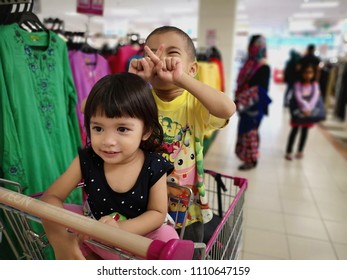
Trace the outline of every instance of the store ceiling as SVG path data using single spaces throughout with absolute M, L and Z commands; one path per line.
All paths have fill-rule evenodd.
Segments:
M 245 1 L 238 1 L 245 4 L 245 13 L 249 15 L 250 24 L 252 28 L 258 27 L 277 30 L 275 29 L 282 31 L 288 29 L 290 26 L 289 22 L 294 20 L 297 22 L 301 22 L 300 26 L 304 29 L 308 22 L 312 21 L 314 26 L 322 28 L 332 25 L 343 19 L 347 19 L 347 0 L 289 0 L 291 1 L 283 0 L 243 0 Z M 301 5 L 308 2 L 315 3 L 321 3 L 334 2 L 339 5 L 335 7 L 325 8 L 305 8 Z
M 37 14 L 42 18 L 51 17 L 58 17 L 66 21 L 66 28 L 75 30 L 85 28 L 86 24 L 90 24 L 90 27 L 101 25 L 107 26 L 108 24 L 112 23 L 120 27 L 127 26 L 133 29 L 143 29 L 165 24 L 170 24 L 170 19 L 197 19 L 199 0 L 177 0 L 173 1 L 167 0 L 105 0 L 104 13 L 104 17 L 92 17 L 87 23 L 85 15 L 76 14 L 76 1 L 66 0 L 41 0 L 41 13 Z M 318 18 L 314 20 L 302 18 L 300 22 L 296 21 L 295 28 L 307 29 L 303 31 L 309 31 L 313 28 L 328 29 L 339 21 L 347 17 L 347 0 L 312 0 L 309 2 L 338 2 L 339 6 L 325 9 L 319 8 L 306 9 L 299 7 L 306 0 L 238 0 L 237 22 L 240 29 L 252 31 L 262 29 L 268 32 L 280 33 L 283 34 L 290 26 L 293 28 L 293 24 L 289 25 L 289 21 L 295 13 L 323 13 L 323 15 L 317 14 Z M 218 5 L 219 0 L 212 0 Z M 81 27 L 81 22 L 85 25 Z

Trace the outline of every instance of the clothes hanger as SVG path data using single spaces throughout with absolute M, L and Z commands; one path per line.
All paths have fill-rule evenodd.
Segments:
M 53 18 L 49 17 L 51 18 L 44 18 L 43 21 L 44 26 L 48 29 L 58 34 L 60 34 L 64 33 L 64 21 L 58 18 Z
M 18 21 L 19 17 L 22 12 L 31 10 L 33 5 L 33 0 L 0 0 L 0 24 L 4 24 L 6 25 L 11 24 Z
M 24 30 L 31 33 L 44 31 L 45 32 L 49 35 L 49 31 L 46 27 L 40 20 L 37 16 L 37 15 L 32 12 L 32 5 L 29 10 L 21 13 L 19 19 L 17 20 L 17 24 Z M 48 48 L 48 44 L 45 43 L 44 45 L 38 45 L 34 44 L 30 46 L 33 49 L 44 51 Z
M 4 10 L 1 14 L 1 19 L 0 23 L 7 24 L 11 24 L 15 22 L 23 29 L 29 32 L 48 31 L 44 24 L 40 21 L 38 17 L 32 12 L 33 10 L 34 0 L 20 0 L 12 1 L 8 0 L 6 3 L 2 3 L 0 6 L 6 8 L 0 10 Z M 5 17 L 2 16 L 4 12 Z
M 90 54 L 94 54 L 98 53 L 98 50 L 90 45 L 88 42 L 88 37 L 89 39 L 88 33 L 87 31 L 84 35 L 84 40 L 80 49 L 80 51 L 82 51 L 84 53 Z
M 85 43 L 83 43 L 80 49 L 83 53 L 92 54 L 98 53 L 98 50 L 89 45 L 86 41 Z
M 27 31 L 32 32 L 38 32 L 43 31 L 48 32 L 48 30 L 45 26 L 39 19 L 36 14 L 35 14 L 31 11 L 26 11 L 28 12 L 23 12 L 18 20 L 18 24 L 19 26 Z

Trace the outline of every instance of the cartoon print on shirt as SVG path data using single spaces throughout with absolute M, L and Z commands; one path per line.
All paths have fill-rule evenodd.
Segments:
M 203 156 L 203 146 L 201 143 L 200 139 L 196 138 L 195 140 L 196 154 L 197 180 L 197 187 L 199 195 L 200 201 L 201 212 L 203 219 L 204 223 L 206 223 L 212 219 L 213 218 L 213 214 L 211 210 L 208 205 L 208 201 L 206 196 L 204 183 L 203 178 L 204 180 Z
M 188 126 L 184 127 L 186 128 L 181 128 L 175 138 L 180 141 L 174 143 L 173 147 L 173 152 L 170 157 L 173 161 L 175 167 L 173 172 L 168 176 L 168 180 L 181 186 L 185 186 L 189 187 L 193 189 L 195 183 L 196 165 L 196 161 L 194 147 L 191 142 L 191 132 Z M 193 194 L 196 195 L 196 193 Z
M 159 120 L 162 125 L 164 134 L 165 142 L 172 143 L 178 140 L 182 137 L 180 134 L 182 126 L 178 123 L 171 120 L 170 118 L 161 116 L 159 119 Z
M 201 204 L 202 208 L 190 206 L 188 210 L 189 213 L 188 220 L 202 220 L 207 223 L 212 217 L 212 213 L 208 206 L 207 196 L 206 198 L 203 180 L 204 175 L 203 162 L 203 141 L 198 138 L 194 138 L 192 131 L 194 126 L 188 124 L 184 125 L 178 123 L 167 117 L 160 116 L 159 119 L 164 131 L 164 143 L 163 147 L 166 152 L 163 156 L 169 161 L 174 164 L 174 170 L 168 177 L 168 182 L 182 186 L 189 187 L 193 192 L 193 196 L 198 199 Z M 188 194 L 181 193 L 187 200 L 188 198 Z M 175 220 L 177 213 L 172 216 Z M 175 211 L 171 211 L 172 214 Z
M 190 219 L 189 213 L 186 212 L 187 210 L 188 204 L 187 197 L 185 194 L 181 193 L 182 194 L 179 194 L 174 197 L 170 197 L 169 202 L 169 209 L 168 214 L 172 217 L 175 222 L 175 226 L 182 227 L 185 217 L 186 213 L 188 214 L 188 219 Z

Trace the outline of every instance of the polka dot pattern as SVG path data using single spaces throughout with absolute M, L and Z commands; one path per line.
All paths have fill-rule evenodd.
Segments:
M 82 173 L 85 184 L 85 190 L 88 196 L 88 201 L 92 214 L 96 219 L 100 219 L 102 216 L 117 212 L 128 218 L 134 218 L 145 212 L 147 208 L 149 191 L 152 186 L 166 173 L 168 174 L 172 172 L 173 166 L 161 156 L 155 153 L 145 153 L 145 161 L 139 176 L 134 186 L 128 191 L 123 193 L 119 193 L 112 190 L 108 184 L 105 177 L 102 159 L 95 154 L 92 148 L 87 148 L 79 152 Z

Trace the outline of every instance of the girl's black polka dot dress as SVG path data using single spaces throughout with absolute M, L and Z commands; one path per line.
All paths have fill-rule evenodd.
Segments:
M 103 161 L 98 155 L 96 155 L 92 148 L 87 148 L 79 151 L 80 162 L 84 183 L 84 190 L 87 195 L 87 199 L 91 212 L 95 219 L 99 219 L 103 216 L 108 215 L 112 213 L 117 212 L 129 219 L 139 216 L 147 210 L 148 198 L 150 189 L 165 173 L 170 174 L 173 170 L 174 166 L 157 153 L 145 152 L 145 161 L 139 176 L 134 186 L 128 192 L 120 193 L 113 191 L 106 181 L 104 170 Z

